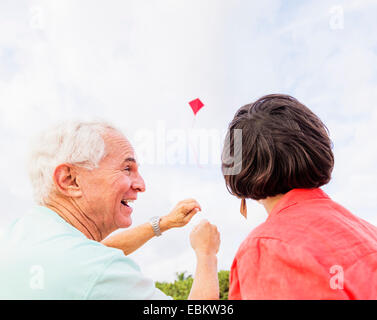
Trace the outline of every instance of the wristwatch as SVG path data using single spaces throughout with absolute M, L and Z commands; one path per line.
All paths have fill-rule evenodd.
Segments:
M 156 236 L 161 236 L 162 233 L 161 232 L 159 224 L 160 220 L 160 217 L 159 216 L 155 216 L 150 219 L 150 221 L 151 225 Z

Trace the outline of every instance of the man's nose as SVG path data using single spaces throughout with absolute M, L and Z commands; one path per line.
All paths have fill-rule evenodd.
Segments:
M 137 177 L 134 181 L 133 184 L 133 189 L 134 189 L 139 192 L 145 192 L 146 188 L 145 183 L 143 179 L 139 173 Z

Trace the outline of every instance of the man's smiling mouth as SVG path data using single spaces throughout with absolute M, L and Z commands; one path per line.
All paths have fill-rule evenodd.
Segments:
M 133 200 L 129 200 L 123 199 L 122 201 L 121 199 L 121 204 L 127 207 L 131 207 L 129 204 L 133 203 Z

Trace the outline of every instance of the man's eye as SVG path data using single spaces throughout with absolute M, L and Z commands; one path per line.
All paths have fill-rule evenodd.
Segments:
M 127 167 L 123 170 L 128 171 L 132 170 L 131 169 L 130 167 Z

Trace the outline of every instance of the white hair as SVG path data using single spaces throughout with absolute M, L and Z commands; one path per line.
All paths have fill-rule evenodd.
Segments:
M 110 129 L 120 133 L 120 131 L 111 125 L 105 122 L 94 122 L 66 121 L 55 126 L 43 132 L 33 141 L 30 154 L 28 167 L 35 200 L 39 205 L 44 205 L 54 187 L 53 178 L 54 171 L 57 166 L 61 164 L 66 163 L 86 168 L 90 170 L 98 167 L 99 163 L 106 154 L 106 148 L 103 136 L 106 131 Z

